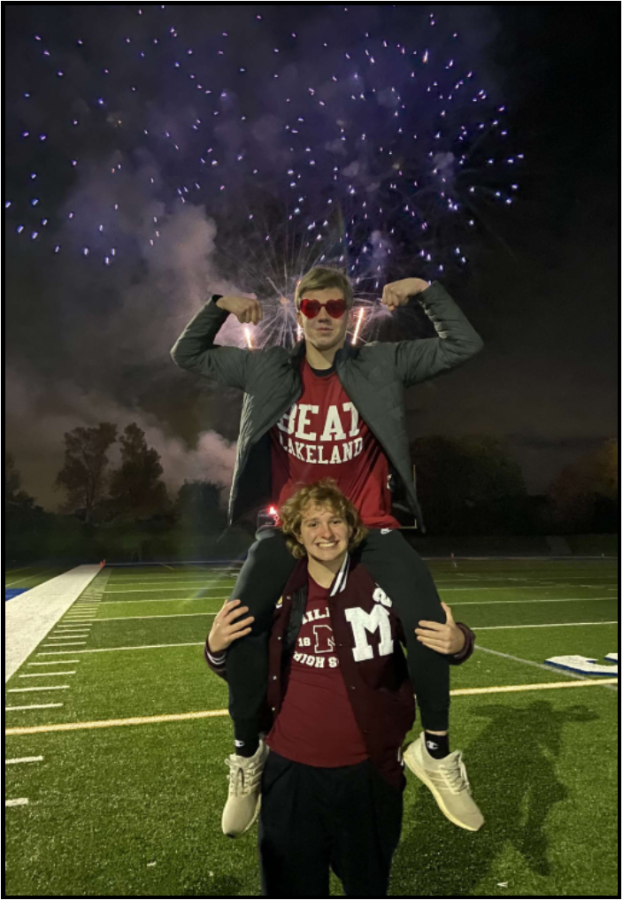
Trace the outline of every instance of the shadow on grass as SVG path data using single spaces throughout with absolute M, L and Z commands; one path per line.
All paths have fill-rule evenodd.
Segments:
M 556 776 L 556 761 L 560 752 L 565 722 L 592 722 L 599 717 L 583 705 L 557 711 L 548 701 L 536 701 L 528 706 L 515 708 L 508 705 L 487 705 L 473 709 L 471 715 L 488 718 L 490 722 L 474 743 L 469 746 L 466 756 L 468 774 L 474 795 L 486 820 L 482 830 L 474 834 L 455 827 L 443 817 L 427 789 L 419 785 L 415 804 L 407 795 L 402 840 L 394 860 L 391 890 L 394 896 L 432 896 L 453 897 L 470 896 L 483 881 L 499 853 L 509 844 L 522 856 L 527 867 L 539 876 L 549 876 L 548 839 L 543 827 L 553 806 L 567 797 L 567 790 Z M 408 829 L 406 820 L 416 823 Z

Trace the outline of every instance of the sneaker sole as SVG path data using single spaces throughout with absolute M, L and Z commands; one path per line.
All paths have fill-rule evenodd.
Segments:
M 440 810 L 448 820 L 458 827 L 471 832 L 479 831 L 483 823 L 476 827 L 470 826 L 456 818 L 448 809 L 445 805 L 442 797 L 436 787 L 428 778 L 424 770 L 411 760 L 405 754 L 403 758 L 408 768 L 431 792 Z

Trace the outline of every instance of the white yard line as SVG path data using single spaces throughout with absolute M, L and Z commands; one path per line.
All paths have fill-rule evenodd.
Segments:
M 98 625 L 104 622 L 117 621 L 135 620 L 158 619 L 163 619 L 185 617 L 205 617 L 216 616 L 217 612 L 212 612 L 208 613 L 191 613 L 169 614 L 141 616 L 101 617 L 98 621 Z
M 123 595 L 138 593 L 157 593 L 177 591 L 182 589 L 179 587 L 164 588 L 160 587 L 135 589 L 119 591 L 107 591 L 104 596 L 108 596 L 109 597 L 116 594 Z M 228 586 L 224 585 L 224 586 L 205 587 L 197 589 L 197 593 L 213 593 L 218 591 L 222 592 Z M 104 602 L 113 602 L 111 601 L 101 601 Z
M 541 597 L 536 600 L 452 600 L 452 606 L 485 606 L 490 603 L 569 603 L 584 600 L 588 602 L 594 600 L 617 600 L 618 594 L 613 596 L 605 597 Z M 207 600 L 227 600 L 227 597 L 161 597 L 154 600 L 103 600 L 104 605 L 108 606 L 112 603 L 177 603 L 190 600 L 194 601 L 206 599 Z M 97 621 L 102 622 L 101 617 Z
M 5 765 L 14 764 L 22 764 L 36 762 L 40 762 L 44 760 L 44 756 L 38 756 L 36 757 L 29 757 L 19 758 L 5 759 Z
M 545 597 L 534 600 L 452 600 L 452 606 L 484 606 L 489 603 L 568 603 L 578 600 L 616 600 L 618 595 L 606 597 Z M 201 600 L 222 600 L 224 603 L 229 597 L 159 597 L 152 600 L 102 600 L 103 606 L 110 606 L 111 604 L 128 603 L 176 603 Z
M 5 807 L 14 807 L 25 806 L 29 804 L 29 800 L 26 798 L 20 798 L 18 799 L 11 799 L 5 801 Z
M 506 586 L 468 586 L 443 588 L 438 584 L 436 586 L 445 592 L 463 592 L 468 591 L 472 592 L 489 591 L 502 591 L 515 592 L 521 590 L 531 590 L 533 591 L 541 589 L 542 585 L 518 585 L 510 587 Z M 558 583 L 553 583 L 551 589 L 568 587 L 572 587 L 575 585 L 562 585 Z M 593 589 L 603 590 L 604 586 L 595 585 Z
M 51 644 L 43 644 L 43 646 L 55 646 L 59 647 L 64 646 L 70 646 L 72 647 L 83 646 L 88 642 L 84 641 L 78 641 L 76 642 L 71 642 Z
M 8 689 L 7 693 L 19 693 L 34 692 L 53 691 L 60 690 L 69 689 L 69 685 L 52 686 L 45 686 L 26 688 L 18 688 Z
M 24 727 L 9 728 L 5 730 L 5 736 L 13 736 L 42 733 L 61 732 L 157 724 L 167 722 L 176 722 L 229 716 L 229 712 L 225 709 L 185 713 L 121 719 L 102 720 Z M 605 679 L 601 681 L 592 680 L 577 682 L 554 682 L 535 684 L 510 685 L 484 688 L 457 689 L 450 692 L 455 697 L 500 693 L 571 688 L 582 688 L 594 686 L 602 686 L 605 682 L 614 683 L 617 679 Z
M 553 670 L 551 666 L 531 660 L 483 647 L 475 644 L 474 649 L 488 654 L 542 670 L 553 674 Z M 555 670 L 557 674 L 563 674 L 568 678 L 572 680 L 590 680 L 590 676 L 563 670 Z M 609 687 L 609 685 L 604 684 L 604 687 Z M 615 690 L 617 688 L 609 688 Z
M 28 666 L 50 666 L 62 664 L 77 664 L 82 660 L 74 659 L 65 659 L 52 662 L 32 662 L 28 663 Z M 60 654 L 65 656 L 65 653 Z
M 63 641 L 69 638 L 80 638 L 88 636 L 82 633 L 69 633 L 62 636 L 54 636 L 52 635 L 46 639 L 49 641 Z
M 134 579 L 125 582 L 109 581 L 103 593 L 118 591 L 123 591 L 128 589 L 141 587 L 154 588 L 159 586 L 174 587 L 187 587 L 202 586 L 206 587 L 230 583 L 236 579 L 238 572 L 236 575 L 213 577 L 209 576 L 205 578 L 157 578 L 141 581 Z
M 126 646 L 71 651 L 76 654 L 157 649 L 181 647 L 193 647 L 204 646 L 204 642 L 190 642 L 186 643 Z M 617 625 L 616 621 L 600 622 L 564 623 L 554 623 L 533 625 L 489 626 L 474 626 L 474 631 L 499 630 L 529 628 L 548 628 L 582 626 Z M 56 655 L 62 651 L 43 651 L 36 655 L 40 656 Z M 155 617 L 139 617 L 142 618 L 169 618 L 165 616 L 157 616 Z M 101 619 L 100 622 L 117 620 L 111 620 Z M 215 615 L 214 614 L 206 614 L 206 616 Z
M 60 708 L 65 705 L 62 703 L 54 703 L 50 704 L 37 704 L 18 706 L 9 706 L 5 707 L 5 711 L 21 711 L 35 709 L 41 709 Z
M 558 598 L 546 598 L 519 600 L 494 600 L 472 601 L 454 601 L 451 606 L 476 605 L 513 604 L 555 603 L 574 602 L 593 602 L 611 600 L 616 600 L 617 596 L 608 596 L 610 597 Z
M 30 673 L 18 676 L 20 678 L 31 678 L 52 677 L 72 675 L 76 674 L 76 671 L 67 671 L 51 672 L 47 671 L 44 673 Z
M 73 652 L 77 653 L 96 653 L 105 652 L 126 651 L 160 649 L 186 647 L 196 647 L 205 645 L 205 641 L 200 642 L 182 643 L 151 645 L 123 646 L 119 647 L 97 648 L 85 650 L 79 650 Z M 43 656 L 56 655 L 59 651 L 38 652 L 37 656 Z
M 207 596 L 203 594 L 200 596 L 186 596 L 167 598 L 145 599 L 135 600 L 135 599 L 123 601 L 103 601 L 103 605 L 121 605 L 141 603 L 150 603 L 165 602 L 169 603 L 182 602 L 196 602 L 203 599 L 207 599 L 224 602 L 228 598 L 223 596 Z
M 594 680 L 579 682 L 552 682 L 535 684 L 515 685 L 485 688 L 459 689 L 450 692 L 452 696 L 464 696 L 531 691 L 539 690 L 560 689 L 571 688 L 571 689 L 591 687 L 603 687 L 617 683 L 617 679 L 603 679 L 603 681 L 598 681 Z
M 524 628 L 543 628 L 566 627 L 591 626 L 608 625 L 619 625 L 618 621 L 604 621 L 600 622 L 585 622 L 563 623 L 532 624 L 520 625 L 485 626 L 474 626 L 474 630 L 478 631 L 493 630 L 526 629 Z

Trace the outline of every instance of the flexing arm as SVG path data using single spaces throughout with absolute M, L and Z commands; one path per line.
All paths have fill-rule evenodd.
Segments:
M 410 386 L 428 379 L 441 372 L 449 370 L 463 363 L 476 354 L 483 346 L 482 340 L 450 296 L 437 281 L 430 285 L 421 279 L 409 278 L 386 286 L 383 293 L 383 303 L 391 309 L 404 305 L 408 302 L 419 302 L 438 333 L 436 338 L 403 341 L 395 344 L 395 361 L 404 385 Z
M 177 365 L 192 372 L 215 380 L 228 387 L 237 387 L 246 391 L 251 377 L 250 367 L 252 358 L 251 352 L 234 347 L 222 347 L 214 343 L 216 336 L 230 313 L 234 314 L 241 323 L 257 324 L 262 318 L 262 312 L 258 299 L 230 296 L 224 297 L 214 296 L 192 320 L 178 339 L 171 352 L 171 356 Z

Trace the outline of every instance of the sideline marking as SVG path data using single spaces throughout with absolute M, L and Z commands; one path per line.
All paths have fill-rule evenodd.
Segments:
M 29 800 L 26 798 L 18 798 L 20 799 L 5 800 L 5 807 L 13 807 L 24 806 L 29 804 Z
M 229 716 L 228 710 L 224 709 L 177 714 L 119 719 L 93 721 L 13 728 L 5 729 L 5 736 L 14 736 L 30 734 L 99 729 L 105 728 L 135 725 L 156 724 L 168 722 L 185 721 Z M 617 681 L 617 679 L 603 679 L 599 681 L 594 680 L 501 686 L 497 687 L 464 689 L 460 689 L 451 691 L 451 696 L 465 696 L 496 693 L 517 692 L 536 690 L 587 687 Z

